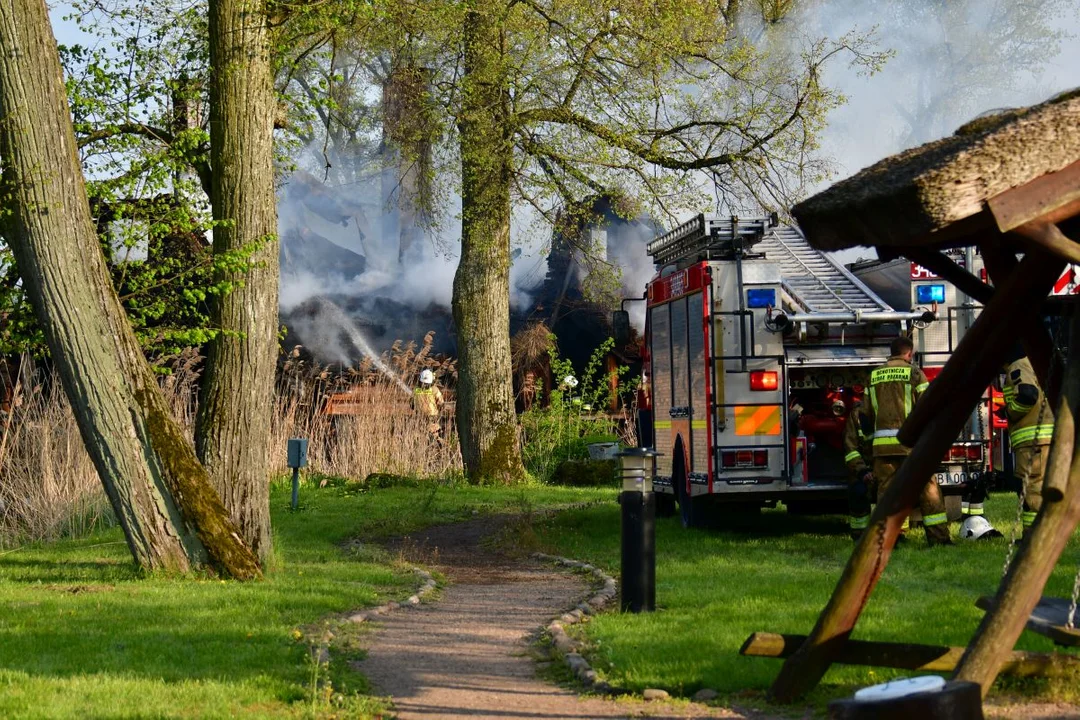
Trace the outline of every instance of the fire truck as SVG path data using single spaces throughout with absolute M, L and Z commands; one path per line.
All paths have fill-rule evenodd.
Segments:
M 747 219 L 698 216 L 651 241 L 647 248 L 659 271 L 646 289 L 645 384 L 648 389 L 640 429 L 659 454 L 654 487 L 660 495 L 660 511 L 674 512 L 676 499 L 685 526 L 712 525 L 724 517 L 782 503 L 792 512 L 845 512 L 847 471 L 841 437 L 847 414 L 868 385 L 869 371 L 887 360 L 890 340 L 918 325 L 928 327 L 937 320 L 936 308 L 897 310 L 840 263 L 810 246 L 797 228 L 779 223 L 776 217 Z
M 847 266 L 857 277 L 896 309 L 916 311 L 932 310 L 940 319 L 929 327 L 915 320 L 914 337 L 916 357 L 931 380 L 937 376 L 960 340 L 981 312 L 981 306 L 950 283 L 919 264 L 901 258 L 889 261 L 870 260 L 853 263 Z M 1005 404 L 1001 392 L 992 387 L 987 390 L 982 404 L 969 420 L 959 441 L 953 446 L 936 474 L 936 479 L 947 495 L 959 492 L 968 482 L 977 481 L 983 472 L 1011 474 L 1011 461 L 1006 421 L 994 411 Z M 954 262 L 985 282 L 989 282 L 982 258 L 972 247 L 945 251 Z M 1080 269 L 1072 265 L 1066 267 L 1051 291 L 1052 298 L 1080 294 Z

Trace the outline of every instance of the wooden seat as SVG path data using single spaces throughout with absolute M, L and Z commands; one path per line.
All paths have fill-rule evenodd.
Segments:
M 1068 628 L 1068 619 L 1070 604 L 1068 599 L 1043 596 L 1034 609 L 1026 624 L 1027 629 L 1051 639 L 1056 645 L 1073 647 L 1080 646 L 1080 627 Z M 994 598 L 987 596 L 982 596 L 976 602 L 976 606 L 985 611 L 989 611 L 993 604 Z M 1075 616 L 1080 620 L 1080 609 Z

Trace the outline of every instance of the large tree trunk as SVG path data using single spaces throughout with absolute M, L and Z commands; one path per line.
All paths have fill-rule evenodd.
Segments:
M 276 371 L 278 312 L 278 250 L 272 138 L 275 98 L 271 76 L 268 27 L 263 0 L 211 0 L 209 20 L 211 73 L 210 118 L 213 217 L 215 221 L 213 247 L 216 254 L 257 246 L 249 268 L 222 278 L 234 284 L 231 291 L 215 300 L 213 319 L 222 332 L 211 342 L 197 424 L 197 452 L 247 544 L 264 560 L 271 547 L 269 505 L 271 415 Z
M 260 574 L 254 557 L 237 536 L 181 428 L 174 422 L 109 280 L 92 219 L 76 148 L 57 50 L 44 0 L 0 0 L 0 160 L 3 164 L 3 205 L 5 230 L 88 450 L 137 563 L 144 568 L 181 571 L 208 561 L 226 574 L 245 579 Z
M 524 477 L 514 409 L 509 331 L 510 201 L 512 150 L 508 125 L 508 100 L 504 33 L 500 24 L 506 5 L 500 0 L 473 0 L 465 20 L 465 70 L 459 126 L 462 163 L 462 237 L 461 256 L 453 287 L 453 310 L 459 358 L 456 413 L 463 460 L 468 477 L 474 481 L 514 482 Z

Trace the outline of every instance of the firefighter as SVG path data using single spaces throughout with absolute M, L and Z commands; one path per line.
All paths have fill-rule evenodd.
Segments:
M 856 541 L 868 526 L 871 509 L 873 474 L 867 459 L 872 463 L 872 450 L 873 420 L 863 409 L 863 401 L 855 400 L 848 415 L 844 428 L 843 445 L 849 476 L 848 494 L 849 516 L 849 525 L 852 538 Z
M 441 439 L 441 426 L 440 417 L 443 400 L 442 393 L 434 383 L 434 372 L 429 369 L 423 369 L 419 375 L 419 385 L 415 390 L 413 399 L 415 411 L 429 421 L 429 431 L 434 439 Z
M 1005 377 L 1001 387 L 1006 406 L 1001 411 L 1007 419 L 1010 443 L 1014 456 L 1014 474 L 1022 484 L 1023 502 L 1022 523 L 1025 535 L 1033 523 L 1042 503 L 1042 484 L 1054 428 L 1054 416 L 1045 395 L 1039 385 L 1031 364 L 1020 348 L 1016 346 L 1004 366 Z
M 898 432 L 920 396 L 928 388 L 929 382 L 921 369 L 912 364 L 913 343 L 907 336 L 900 336 L 893 340 L 890 349 L 890 356 L 886 363 L 872 371 L 870 380 L 868 413 L 873 419 L 874 430 L 872 440 L 873 476 L 878 482 L 879 497 L 885 493 L 889 483 L 899 469 L 904 458 L 910 454 L 910 449 L 899 442 Z M 920 503 L 927 540 L 930 545 L 951 545 L 947 515 L 939 487 L 932 478 L 928 478 L 920 496 Z

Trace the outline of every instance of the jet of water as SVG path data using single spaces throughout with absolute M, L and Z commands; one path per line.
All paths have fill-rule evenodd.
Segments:
M 335 329 L 345 334 L 349 339 L 373 364 L 382 374 L 396 384 L 403 392 L 411 394 L 411 389 L 382 359 L 380 355 L 371 347 L 367 339 L 340 307 L 323 296 L 318 299 L 318 314 L 321 321 L 334 325 Z M 349 362 L 343 351 L 342 356 L 343 361 Z

